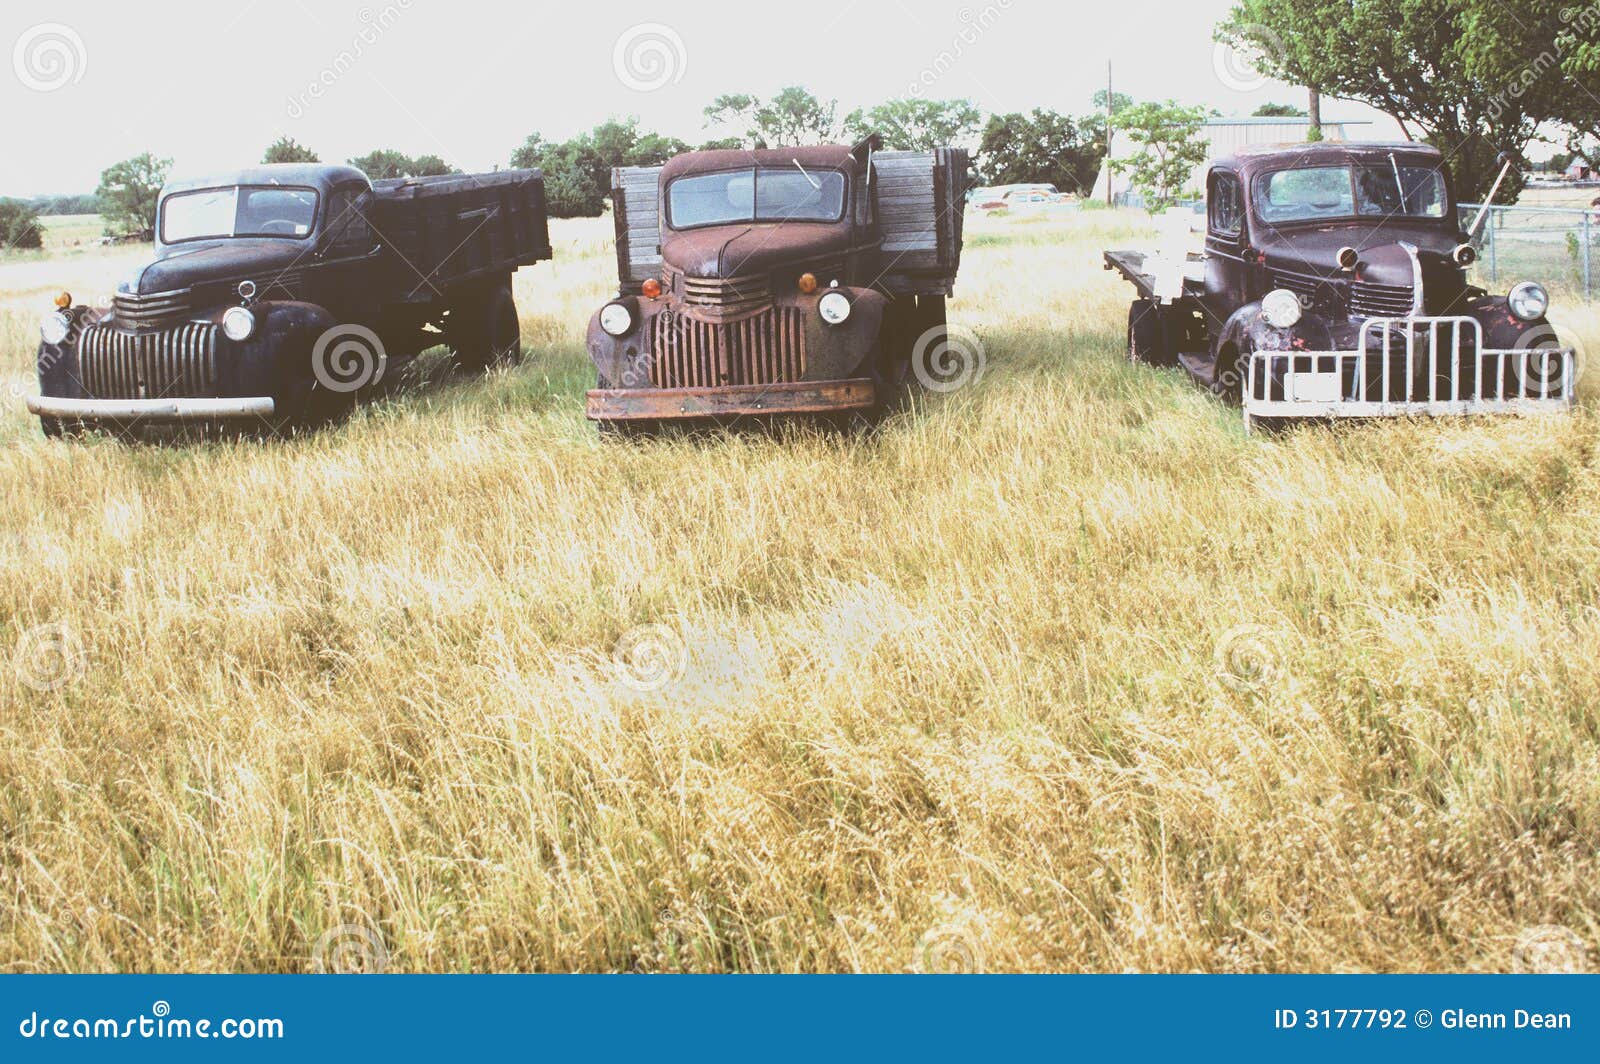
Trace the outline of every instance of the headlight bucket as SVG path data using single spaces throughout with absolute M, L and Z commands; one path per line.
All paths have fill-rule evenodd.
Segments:
M 1297 325 L 1303 316 L 1304 310 L 1299 298 L 1295 293 L 1287 289 L 1275 289 L 1264 297 L 1261 304 L 1263 318 L 1274 328 L 1287 329 Z
M 627 335 L 634 327 L 634 315 L 628 307 L 620 303 L 611 303 L 602 309 L 599 316 L 600 327 L 610 336 L 617 338 Z
M 1508 297 L 1508 305 L 1511 313 L 1521 321 L 1530 322 L 1540 319 L 1547 313 L 1550 303 L 1549 294 L 1543 286 L 1533 282 L 1521 282 L 1513 288 Z
M 53 346 L 61 344 L 69 336 L 71 329 L 71 321 L 64 311 L 56 311 L 44 316 L 40 324 L 41 337 L 45 343 Z
M 225 337 L 234 342 L 243 342 L 249 340 L 256 328 L 256 317 L 250 310 L 244 307 L 234 307 L 227 310 L 222 317 L 222 327 Z
M 829 291 L 822 296 L 818 302 L 818 313 L 828 325 L 835 326 L 841 325 L 849 319 L 852 309 L 850 298 L 843 293 L 836 291 Z

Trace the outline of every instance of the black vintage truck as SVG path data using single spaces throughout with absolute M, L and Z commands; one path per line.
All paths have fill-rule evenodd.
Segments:
M 1127 354 L 1135 362 L 1181 366 L 1199 383 L 1242 403 L 1247 426 L 1269 426 L 1300 418 L 1462 415 L 1567 409 L 1574 399 L 1574 352 L 1561 346 L 1546 316 L 1550 300 L 1545 287 L 1528 280 L 1497 296 L 1468 282 L 1476 221 L 1463 226 L 1441 153 L 1423 144 L 1325 143 L 1247 149 L 1211 165 L 1207 181 L 1204 250 L 1108 251 L 1104 260 L 1138 289 L 1128 315 Z
M 587 398 L 588 417 L 607 427 L 732 420 L 775 415 L 874 416 L 915 387 L 913 357 L 946 361 L 946 303 L 959 268 L 968 159 L 965 151 L 882 152 L 873 138 L 860 144 L 690 152 L 657 167 L 620 169 L 613 176 L 620 294 L 593 315 L 586 341 L 599 381 Z
M 40 392 L 26 401 L 48 436 L 90 425 L 125 433 L 164 423 L 244 423 L 278 431 L 318 424 L 338 415 L 381 378 L 391 360 L 410 358 L 431 347 L 447 345 L 464 368 L 479 370 L 520 357 L 520 327 L 510 281 L 516 269 L 551 257 L 542 177 L 538 170 L 371 182 L 362 172 L 341 165 L 268 165 L 195 180 L 175 181 L 163 189 L 158 210 L 155 257 L 120 285 L 108 308 L 86 307 L 64 292 L 42 323 L 38 364 Z

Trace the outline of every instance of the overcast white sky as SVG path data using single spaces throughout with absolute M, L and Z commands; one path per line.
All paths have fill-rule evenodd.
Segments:
M 254 162 L 277 135 L 289 134 L 333 162 L 379 147 L 436 154 L 469 171 L 502 166 L 530 131 L 561 139 L 612 115 L 638 115 L 646 126 L 693 141 L 707 137 L 700 111 L 720 92 L 764 93 L 797 83 L 848 108 L 918 91 L 933 98 L 969 97 L 986 112 L 1049 108 L 1082 114 L 1113 61 L 1118 91 L 1215 107 L 1226 114 L 1246 114 L 1267 100 L 1304 104 L 1303 91 L 1221 70 L 1210 34 L 1230 0 L 1083 2 L 1055 0 L 831 0 L 827 2 L 559 3 L 476 0 L 241 0 L 211 3 L 62 0 L 48 4 L 9 0 L 0 11 L 0 29 L 13 69 L 1 72 L 0 195 L 90 192 L 108 164 L 146 150 L 175 159 L 178 172 L 224 169 Z M 1376 119 L 1367 132 L 1386 139 L 1400 135 L 1393 122 L 1359 104 L 1328 100 L 1324 117 Z

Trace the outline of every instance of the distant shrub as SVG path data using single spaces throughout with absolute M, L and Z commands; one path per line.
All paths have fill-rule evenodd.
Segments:
M 38 211 L 30 204 L 14 200 L 0 200 L 0 238 L 5 248 L 42 249 L 43 243 Z

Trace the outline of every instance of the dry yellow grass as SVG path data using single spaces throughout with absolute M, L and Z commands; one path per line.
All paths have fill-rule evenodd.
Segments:
M 518 279 L 530 358 L 518 372 L 402 396 L 312 440 L 163 447 L 46 444 L 12 401 L 0 421 L 0 652 L 23 651 L 0 675 L 0 970 L 308 970 L 327 941 L 386 953 L 393 970 L 1489 970 L 1510 968 L 1519 934 L 1545 924 L 1600 943 L 1600 480 L 1592 406 L 1567 419 L 1385 425 L 1250 440 L 1233 412 L 1165 373 L 1120 362 L 1126 292 L 1098 266 L 1101 246 L 1135 239 L 1128 217 L 1093 212 L 1067 221 L 975 225 L 953 318 L 976 329 L 989 355 L 983 380 L 861 439 L 811 433 L 632 442 L 600 441 L 581 419 L 583 322 L 610 285 L 603 225 L 558 225 L 558 260 Z M 32 262 L 3 268 L 2 378 L 14 393 L 26 383 L 36 313 L 54 285 L 100 288 L 138 253 L 119 250 L 55 278 Z M 1600 315 L 1569 314 L 1585 341 L 1600 340 Z M 34 653 L 62 639 L 73 669 Z

